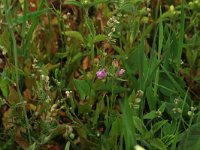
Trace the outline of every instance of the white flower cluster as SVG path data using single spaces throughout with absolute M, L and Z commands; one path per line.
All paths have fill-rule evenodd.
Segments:
M 194 1 L 190 1 L 189 4 L 188 2 L 189 6 L 193 7 L 196 6 L 200 6 L 200 1 L 198 0 L 192 0 Z
M 3 55 L 5 56 L 7 53 L 7 51 L 5 47 L 1 45 L 0 46 L 0 50 L 1 50 Z
M 141 103 L 141 98 L 143 97 L 144 93 L 142 90 L 138 90 L 136 93 L 136 97 L 134 98 L 133 102 L 129 103 L 130 107 L 132 107 L 136 109 L 139 109 L 140 101 Z
M 188 116 L 190 116 L 194 115 L 194 111 L 198 110 L 197 109 L 197 108 L 192 106 L 190 109 L 190 111 L 188 111 Z
M 66 130 L 64 134 L 63 133 L 63 137 L 68 138 L 68 137 L 72 139 L 74 139 L 75 135 L 73 132 L 73 130 L 72 126 L 68 125 L 66 125 Z
M 71 15 L 70 12 L 67 12 L 67 14 L 63 14 L 63 16 L 62 16 L 64 20 L 67 20 L 70 16 Z
M 4 5 L 2 4 L 0 4 L 0 13 L 3 14 L 4 14 Z
M 119 22 L 119 16 L 120 18 L 121 14 L 116 15 L 118 16 L 113 16 L 107 21 L 107 25 L 110 30 L 110 32 L 108 34 L 108 41 L 115 43 L 116 41 L 117 40 L 113 38 L 113 34 L 115 33 L 117 25 L 121 22 Z
M 66 99 L 69 99 L 72 93 L 72 91 L 68 91 L 68 89 L 65 93 L 66 95 Z
M 183 111 L 179 108 L 174 108 L 172 109 L 174 113 L 174 114 L 179 113 L 181 114 L 182 112 Z
M 173 15 L 180 14 L 181 12 L 176 10 L 174 6 L 172 5 L 170 5 L 169 10 Z

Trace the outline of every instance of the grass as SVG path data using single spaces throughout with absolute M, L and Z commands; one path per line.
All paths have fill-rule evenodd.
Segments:
M 84 1 L 71 1 L 21 0 L 17 1 L 9 0 L 3 0 L 0 4 L 1 8 L 0 17 L 0 100 L 1 119 L 0 128 L 0 150 L 19 149 L 38 150 L 53 149 L 66 150 L 93 149 L 106 150 L 115 149 L 125 150 L 136 149 L 163 150 L 172 149 L 199 150 L 200 105 L 199 100 L 200 80 L 199 76 L 200 70 L 199 61 L 200 47 L 196 42 L 200 37 L 200 32 L 198 23 L 200 14 L 198 11 L 200 4 L 199 0 L 177 1 L 148 1 L 144 0 L 132 1 L 110 1 L 106 0 Z

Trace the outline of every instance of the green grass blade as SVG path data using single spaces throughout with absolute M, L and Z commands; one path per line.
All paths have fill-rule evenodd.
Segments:
M 181 8 L 181 15 L 180 30 L 179 34 L 178 49 L 178 56 L 177 60 L 178 64 L 178 69 L 181 63 L 181 59 L 183 46 L 184 34 L 184 23 L 185 19 L 184 12 L 184 1 L 182 1 Z
M 160 61 L 161 56 L 161 52 L 163 45 L 163 33 L 164 35 L 163 31 L 163 27 L 162 14 L 161 7 L 160 9 L 160 13 L 159 28 L 159 37 L 158 52 L 158 59 L 157 59 L 159 63 Z M 159 70 L 160 72 L 159 66 L 156 71 L 155 83 L 154 90 L 154 97 L 157 97 L 158 84 L 159 80 Z

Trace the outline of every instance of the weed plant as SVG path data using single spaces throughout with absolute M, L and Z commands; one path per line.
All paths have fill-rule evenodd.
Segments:
M 200 38 L 200 0 L 194 0 L 112 0 L 0 0 L 0 7 L 0 114 L 1 118 L 0 127 L 0 150 L 48 150 L 91 150 L 95 149 L 101 150 L 200 150 L 200 144 L 200 61 L 200 46 L 198 42 Z

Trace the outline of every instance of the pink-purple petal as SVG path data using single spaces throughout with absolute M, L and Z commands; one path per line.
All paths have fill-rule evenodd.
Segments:
M 119 73 L 118 71 L 118 76 L 120 77 L 124 74 L 125 70 L 124 69 L 120 69 Z
M 98 71 L 97 70 L 96 75 L 98 79 L 102 79 L 107 76 L 107 73 L 105 69 L 103 69 Z

